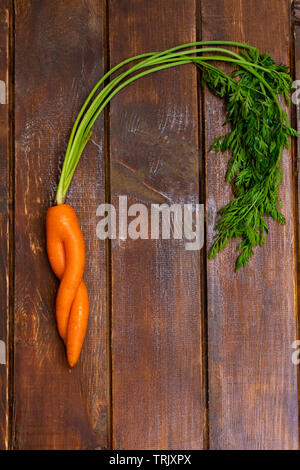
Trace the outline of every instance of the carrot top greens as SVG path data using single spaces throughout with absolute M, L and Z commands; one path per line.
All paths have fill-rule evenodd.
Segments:
M 214 258 L 218 252 L 225 248 L 231 238 L 241 238 L 238 248 L 240 252 L 236 264 L 236 270 L 246 265 L 253 252 L 253 248 L 264 243 L 265 235 L 268 231 L 265 217 L 270 216 L 281 224 L 285 224 L 285 219 L 279 209 L 281 202 L 278 192 L 282 177 L 280 162 L 283 149 L 289 146 L 289 137 L 299 135 L 290 125 L 287 115 L 280 103 L 278 96 L 282 96 L 288 105 L 292 84 L 292 80 L 285 65 L 275 63 L 267 53 L 263 55 L 254 47 L 236 42 L 222 41 L 206 41 L 181 45 L 162 52 L 142 54 L 123 61 L 104 75 L 91 92 L 78 115 L 71 132 L 55 200 L 58 205 L 63 203 L 79 159 L 92 133 L 92 126 L 102 111 L 116 93 L 134 81 L 148 74 L 176 66 L 193 63 L 202 71 L 202 83 L 207 85 L 212 92 L 225 100 L 227 113 L 226 123 L 230 124 L 230 131 L 216 139 L 212 146 L 217 152 L 229 151 L 231 156 L 225 181 L 231 182 L 235 199 L 219 211 L 220 217 L 216 226 L 216 234 L 209 253 L 209 258 Z M 229 75 L 215 65 L 220 62 L 229 63 L 234 69 Z M 132 62 L 133 66 L 118 74 L 121 68 Z M 238 49 L 238 54 L 227 47 Z

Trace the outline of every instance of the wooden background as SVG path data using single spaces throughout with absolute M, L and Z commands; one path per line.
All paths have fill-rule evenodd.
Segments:
M 235 274 L 236 242 L 214 260 L 207 262 L 206 251 L 211 242 L 217 209 L 231 199 L 230 188 L 224 181 L 227 158 L 208 151 L 213 139 L 223 131 L 224 105 L 206 90 L 201 90 L 195 68 L 188 66 L 145 77 L 121 92 L 95 126 L 93 138 L 86 148 L 67 199 L 77 211 L 87 244 L 87 265 L 85 275 L 91 302 L 89 327 L 80 362 L 72 371 L 68 369 L 62 344 L 56 332 L 54 310 L 57 282 L 48 264 L 45 249 L 44 223 L 47 208 L 52 204 L 71 125 L 89 90 L 105 71 L 123 59 L 146 51 L 161 50 L 181 43 L 205 39 L 239 40 L 269 51 L 276 60 L 290 64 L 295 77 L 300 79 L 300 1 L 276 0 L 0 0 L 0 80 L 6 81 L 6 104 L 0 104 L 0 339 L 7 344 L 7 365 L 0 364 L 0 449 L 299 449 L 298 368 L 292 363 L 293 343 L 298 336 L 297 309 L 297 268 L 299 274 L 299 147 L 294 143 L 292 152 L 286 151 L 283 158 L 284 180 L 281 192 L 288 224 L 283 228 L 270 222 L 271 229 L 264 248 L 257 250 L 248 267 Z M 128 203 L 199 202 L 206 204 L 206 247 L 200 252 L 188 252 L 179 241 L 148 240 L 103 242 L 96 238 L 96 207 L 104 201 L 116 203 L 119 195 L 128 195 Z M 296 108 L 291 117 L 297 126 Z

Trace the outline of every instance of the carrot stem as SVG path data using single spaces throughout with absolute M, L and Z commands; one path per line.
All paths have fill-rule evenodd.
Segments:
M 179 45 L 165 51 L 153 53 L 149 53 L 141 54 L 125 60 L 114 67 L 103 76 L 94 87 L 81 109 L 74 123 L 69 140 L 55 199 L 55 204 L 63 204 L 70 184 L 81 155 L 91 135 L 91 129 L 95 121 L 104 108 L 115 95 L 120 90 L 137 79 L 154 72 L 168 68 L 189 63 L 201 63 L 204 67 L 211 68 L 204 63 L 209 60 L 221 60 L 238 63 L 245 66 L 254 64 L 248 63 L 242 56 L 230 50 L 217 46 L 236 47 L 251 50 L 255 50 L 255 48 L 246 44 L 232 41 L 203 41 Z M 116 77 L 103 87 L 104 82 L 111 77 L 111 75 L 128 64 L 140 60 L 140 61 Z M 221 56 L 213 56 L 209 57 L 195 56 L 190 56 L 205 52 L 212 52 L 225 54 L 231 57 Z M 134 77 L 126 78 L 130 75 L 143 69 L 147 69 L 137 73 Z M 95 98 L 95 94 L 102 86 L 102 89 Z M 122 80 L 125 80 L 123 84 L 119 85 Z M 183 50 L 183 49 L 193 48 L 189 50 Z

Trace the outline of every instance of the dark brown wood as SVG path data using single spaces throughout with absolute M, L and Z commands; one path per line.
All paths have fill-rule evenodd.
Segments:
M 182 242 L 171 240 L 128 240 L 112 242 L 112 300 L 113 446 L 118 449 L 202 449 L 205 430 L 204 410 L 205 406 L 202 358 L 200 288 L 200 252 L 186 251 Z M 128 205 L 140 202 L 150 207 L 150 203 L 197 203 L 199 198 L 199 181 L 197 86 L 196 72 L 191 65 L 183 68 L 166 71 L 141 79 L 120 93 L 111 104 L 110 136 L 111 158 L 111 192 L 113 204 L 118 204 L 118 195 L 128 195 Z M 123 0 L 122 2 L 110 1 L 109 19 L 111 66 L 130 56 L 153 50 L 163 50 L 169 47 L 196 39 L 196 2 L 176 0 L 159 1 Z
M 81 360 L 71 372 L 68 368 L 63 347 L 57 333 L 55 323 L 55 296 L 58 284 L 48 264 L 45 249 L 44 227 L 46 211 L 53 201 L 59 174 L 58 168 L 63 156 L 72 123 L 87 94 L 103 72 L 103 4 L 92 0 L 69 0 L 62 2 L 58 0 L 17 0 L 15 4 L 15 52 L 16 94 L 15 98 L 16 164 L 15 204 L 16 212 L 15 316 L 14 425 L 14 447 L 18 449 L 72 449 L 105 448 L 109 445 L 108 430 L 108 378 L 107 363 L 105 246 L 96 237 L 96 208 L 104 199 L 103 120 L 99 120 L 95 126 L 92 140 L 85 151 L 77 171 L 67 201 L 76 209 L 86 241 L 87 255 L 85 277 L 91 303 L 89 324 Z
M 284 228 L 269 220 L 270 233 L 263 248 L 257 249 L 248 267 L 234 274 L 233 270 L 236 257 L 236 243 L 231 244 L 216 260 L 208 262 L 208 336 L 210 427 L 210 445 L 212 449 L 298 449 L 298 422 L 297 369 L 291 359 L 293 341 L 297 338 L 296 317 L 294 235 L 294 210 L 291 154 L 285 150 L 283 158 L 284 180 L 281 190 L 283 209 L 288 222 Z M 289 22 L 290 2 L 283 0 L 272 2 L 268 0 L 255 0 L 248 2 L 229 0 L 202 0 L 202 29 L 203 39 L 218 39 L 237 40 L 258 46 L 263 51 L 267 50 L 276 61 L 289 62 L 290 35 Z M 224 106 L 220 101 L 207 92 L 205 102 L 206 126 L 208 240 L 211 244 L 216 213 L 232 196 L 229 187 L 224 181 L 227 157 L 223 155 L 216 155 L 208 150 L 215 137 L 224 132 Z
M 8 353 L 9 349 L 8 344 L 9 312 L 9 281 L 10 277 L 9 270 L 9 216 L 10 212 L 9 199 L 9 180 L 10 176 L 9 151 L 10 132 L 9 119 L 9 25 L 10 18 L 9 11 L 9 2 L 5 0 L 0 3 L 0 83 L 1 88 L 0 99 L 0 275 L 0 339 L 1 343 L 0 348 L 0 449 L 7 449 L 9 442 L 9 389 L 8 382 L 9 368 Z
M 293 342 L 297 337 L 296 276 L 298 258 L 298 288 L 300 279 L 299 227 L 300 215 L 300 142 L 295 143 L 295 160 L 288 151 L 283 156 L 284 180 L 281 191 L 287 223 L 283 228 L 269 220 L 270 233 L 263 248 L 257 250 L 248 267 L 235 275 L 236 243 L 232 243 L 216 260 L 207 262 L 207 293 L 200 252 L 186 251 L 180 241 L 118 240 L 111 243 L 111 261 L 103 242 L 96 238 L 97 206 L 109 198 L 117 207 L 119 195 L 128 195 L 128 203 L 176 203 L 197 202 L 206 191 L 208 247 L 212 239 L 217 210 L 233 197 L 230 188 L 224 181 L 228 155 L 216 155 L 208 150 L 214 138 L 224 131 L 224 105 L 206 90 L 204 94 L 204 120 L 200 127 L 205 128 L 206 190 L 198 186 L 202 144 L 200 136 L 196 70 L 188 66 L 148 76 L 131 85 L 114 98 L 106 125 L 102 116 L 96 123 L 92 140 L 87 146 L 71 186 L 68 201 L 77 211 L 87 245 L 86 281 L 91 301 L 90 321 L 81 360 L 74 370 L 68 370 L 63 346 L 56 331 L 54 305 L 58 283 L 49 266 L 45 251 L 44 223 L 47 208 L 52 204 L 71 125 L 88 92 L 103 73 L 109 39 L 111 67 L 131 55 L 152 50 L 159 50 L 196 39 L 196 23 L 204 39 L 234 39 L 256 45 L 263 51 L 267 49 L 276 60 L 288 63 L 295 48 L 295 79 L 300 79 L 300 1 L 276 0 L 163 0 L 109 0 L 101 2 L 97 0 L 0 0 L 0 80 L 6 84 L 6 104 L 0 104 L 0 340 L 6 342 L 7 364 L 0 364 L 0 449 L 100 449 L 112 446 L 117 449 L 200 449 L 209 445 L 211 449 L 299 449 L 297 366 L 292 364 Z M 203 332 L 206 299 L 207 307 L 208 339 Z M 110 139 L 110 151 L 104 159 L 105 133 Z M 205 339 L 208 343 L 208 372 L 205 363 Z M 15 15 L 15 50 L 11 26 Z M 297 107 L 297 125 L 300 132 L 300 111 Z M 206 424 L 206 400 L 210 406 Z M 206 373 L 210 390 L 206 396 Z M 12 76 L 15 56 L 15 86 Z M 15 200 L 9 200 L 15 186 Z M 15 178 L 13 157 L 15 144 Z M 110 382 L 112 364 L 112 391 Z
M 295 177 L 295 198 L 296 220 L 296 232 L 295 230 L 297 265 L 297 276 L 298 298 L 298 311 L 300 315 L 300 139 L 297 139 L 297 142 L 295 146 L 295 159 L 294 163 Z M 294 1 L 294 16 L 293 18 L 295 23 L 294 28 L 294 49 L 295 55 L 294 74 L 295 80 L 300 80 L 300 1 Z M 296 116 L 297 128 L 298 132 L 300 132 L 300 104 L 297 103 L 295 115 Z M 299 96 L 299 81 L 296 95 Z
M 292 4 L 293 9 L 292 10 L 293 20 L 295 21 L 299 21 L 300 19 L 300 4 L 299 0 L 295 0 L 291 2 Z

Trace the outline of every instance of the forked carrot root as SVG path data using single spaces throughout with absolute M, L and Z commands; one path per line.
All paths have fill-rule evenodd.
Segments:
M 55 274 L 61 280 L 56 299 L 56 315 L 58 331 L 65 344 L 67 352 L 68 363 L 72 367 L 77 363 L 82 347 L 86 331 L 89 311 L 89 303 L 87 290 L 83 280 L 83 276 L 85 261 L 85 246 L 82 232 L 80 228 L 76 214 L 73 208 L 67 204 L 59 204 L 48 209 L 46 220 L 47 251 L 50 264 Z

